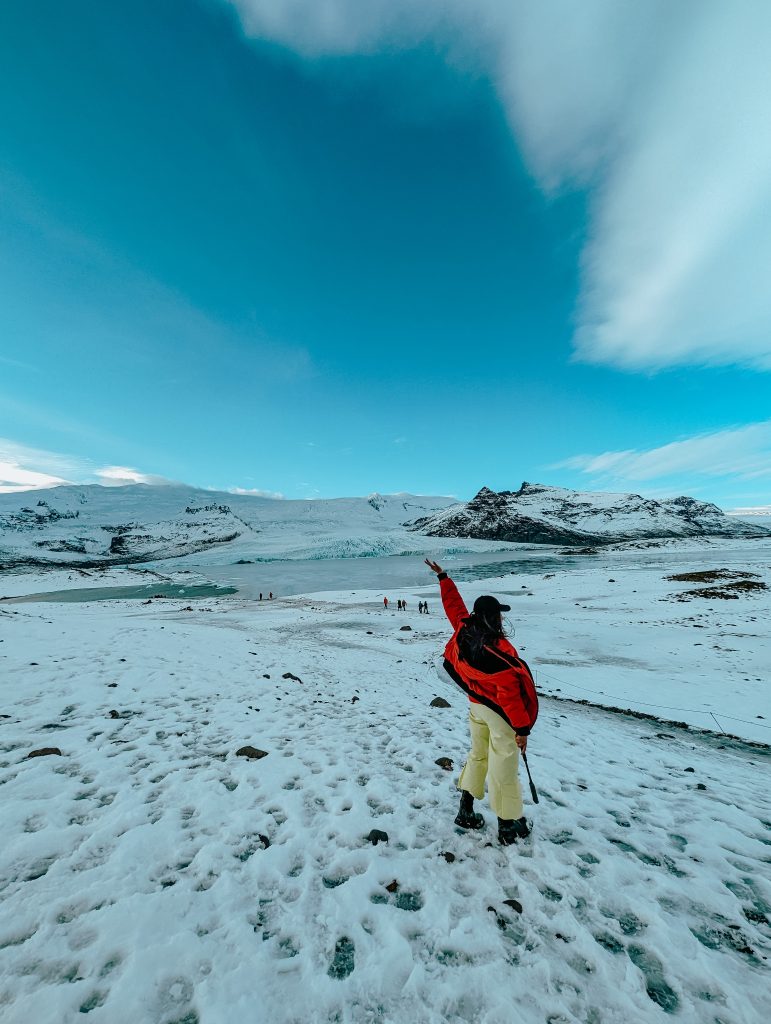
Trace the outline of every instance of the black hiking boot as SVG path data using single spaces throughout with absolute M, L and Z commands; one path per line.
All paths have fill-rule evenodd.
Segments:
M 459 811 L 455 819 L 455 824 L 466 829 L 479 829 L 483 827 L 484 823 L 484 818 L 480 813 L 474 812 L 473 807 L 474 798 L 472 794 L 467 791 L 462 791 L 461 795 Z
M 530 830 L 524 816 L 520 818 L 508 820 L 498 818 L 498 839 L 500 844 L 505 846 L 514 844 L 517 839 L 523 839 L 530 835 Z

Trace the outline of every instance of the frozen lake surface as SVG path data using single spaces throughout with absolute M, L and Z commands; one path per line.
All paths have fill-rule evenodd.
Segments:
M 111 600 L 150 600 L 154 598 L 180 598 L 188 600 L 227 596 L 237 593 L 236 588 L 214 584 L 193 584 L 185 585 L 158 582 L 144 585 L 74 588 L 41 592 L 5 599 L 11 603 L 36 602 L 77 602 Z
M 108 585 L 46 590 L 15 595 L 17 600 L 42 601 L 146 600 L 158 596 L 191 600 L 235 595 L 246 600 L 266 598 L 271 591 L 275 597 L 338 591 L 342 593 L 363 589 L 376 590 L 393 601 L 417 590 L 424 597 L 438 596 L 434 578 L 423 562 L 423 553 L 390 556 L 324 559 L 280 559 L 225 565 L 174 559 L 150 564 L 139 571 L 153 575 L 152 582 L 132 581 L 132 585 L 114 585 L 122 573 L 130 574 L 138 570 L 115 568 Z M 437 559 L 459 583 L 496 578 L 495 591 L 505 593 L 502 576 L 541 577 L 545 575 L 598 570 L 610 573 L 657 569 L 667 572 L 683 571 L 684 566 L 697 570 L 707 567 L 746 568 L 749 559 L 764 558 L 766 551 L 771 564 L 771 543 L 753 541 L 752 545 L 721 542 L 689 551 L 681 546 L 615 551 L 599 549 L 596 554 L 561 554 L 558 549 L 490 552 L 467 552 L 447 555 L 442 552 L 426 551 L 427 556 Z M 183 583 L 178 574 L 181 569 L 188 571 L 197 582 Z M 174 583 L 163 578 L 170 572 L 176 577 Z
M 185 566 L 212 581 L 236 587 L 241 597 L 255 599 L 272 591 L 275 596 L 291 596 L 299 594 L 363 589 L 380 590 L 395 601 L 400 595 L 398 589 L 428 588 L 425 596 L 438 593 L 433 576 L 424 564 L 422 554 L 379 557 L 266 561 L 246 564 L 218 565 L 185 562 Z M 680 547 L 624 551 L 600 551 L 595 555 L 566 555 L 553 548 L 533 551 L 472 552 L 449 555 L 427 551 L 428 557 L 437 558 L 459 583 L 511 575 L 530 576 L 599 568 L 632 570 L 636 567 L 676 572 L 692 561 L 694 570 L 714 565 L 743 568 L 750 557 L 757 558 L 758 541 L 749 546 L 741 543 L 713 549 L 703 546 L 689 554 Z M 768 556 L 771 563 L 771 541 L 768 545 Z M 163 563 L 155 567 L 163 572 Z

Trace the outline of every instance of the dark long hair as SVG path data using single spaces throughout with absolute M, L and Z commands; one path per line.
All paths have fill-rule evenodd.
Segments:
M 496 641 L 505 636 L 501 619 L 500 613 L 491 613 L 487 615 L 483 615 L 474 612 L 465 620 L 458 634 L 457 640 L 460 657 L 470 665 L 477 666 L 481 656 L 485 653 L 485 647 L 494 646 Z

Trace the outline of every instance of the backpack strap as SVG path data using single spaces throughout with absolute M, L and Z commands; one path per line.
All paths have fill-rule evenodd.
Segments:
M 531 670 L 524 660 L 505 654 L 498 649 L 485 644 L 484 649 L 495 655 L 509 667 L 517 669 L 524 669 L 535 686 L 535 682 Z

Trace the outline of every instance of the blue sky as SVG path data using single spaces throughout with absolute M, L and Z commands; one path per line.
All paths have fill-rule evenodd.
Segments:
M 526 479 L 577 487 L 694 494 L 730 507 L 771 502 L 771 301 L 768 288 L 771 150 L 758 141 L 759 89 L 771 81 L 754 43 L 768 10 L 751 2 L 727 26 L 719 6 L 684 3 L 676 15 L 654 2 L 644 11 L 591 1 L 577 27 L 565 22 L 574 9 L 555 0 L 537 12 L 482 0 L 474 24 L 456 0 L 427 0 L 420 17 L 407 2 L 285 0 L 27 3 L 5 0 L 0 15 L 0 487 L 27 486 L 57 480 L 165 479 L 307 497 L 407 490 L 469 497 L 482 485 L 506 490 Z M 693 109 L 693 81 L 703 81 L 702 103 Z

